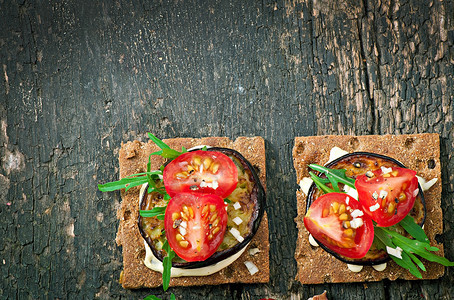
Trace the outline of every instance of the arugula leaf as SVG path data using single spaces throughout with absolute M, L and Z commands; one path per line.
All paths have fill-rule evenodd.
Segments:
M 338 183 L 342 183 L 352 188 L 355 188 L 355 184 L 354 186 L 355 180 L 352 178 L 350 178 L 345 175 L 346 171 L 345 169 L 331 169 L 315 164 L 310 164 L 309 167 L 314 170 L 325 174 L 329 180 L 332 184 L 333 187 L 336 192 L 340 192 L 340 190 L 338 186 Z
M 163 248 L 166 252 L 168 254 L 164 257 L 163 262 L 163 273 L 162 277 L 163 281 L 163 288 L 165 292 L 168 289 L 170 282 L 172 264 L 172 260 L 175 256 L 175 252 L 169 246 L 167 239 L 163 246 Z
M 168 159 L 172 160 L 176 158 L 182 154 L 187 152 L 186 148 L 183 147 L 181 152 L 178 151 L 170 148 L 169 146 L 152 134 L 148 133 L 149 138 L 160 148 L 163 150 L 151 153 L 151 155 L 158 155 Z
M 328 179 L 324 179 L 317 176 L 312 172 L 309 172 L 311 178 L 319 189 L 323 191 L 325 194 L 328 193 L 334 192 L 336 191 L 332 189 L 325 185 L 325 183 L 328 183 L 330 181 Z M 326 182 L 327 180 L 328 182 Z
M 225 197 L 224 202 L 229 204 L 230 203 L 232 202 L 230 199 L 226 198 Z
M 144 300 L 161 300 L 161 298 L 159 298 L 153 295 L 150 295 L 146 297 L 145 296 Z
M 154 207 L 153 209 L 149 210 L 139 210 L 140 214 L 140 216 L 145 217 L 156 217 L 160 220 L 163 220 L 164 218 L 166 207 L 166 206 L 164 207 Z
M 429 240 L 423 229 L 418 225 L 410 215 L 408 215 L 402 220 L 401 220 L 399 224 L 413 237 L 417 240 L 421 241 L 422 242 L 429 242 Z
M 176 300 L 175 296 L 172 292 L 170 299 L 171 300 Z
M 201 150 L 203 151 L 207 151 L 207 149 L 208 149 L 206 145 L 204 145 Z
M 109 182 L 105 184 L 98 184 L 98 189 L 103 192 L 108 192 L 118 190 L 124 188 L 126 189 L 126 191 L 133 187 L 140 185 L 144 183 L 148 182 L 148 175 L 152 175 L 163 174 L 159 171 L 154 171 L 156 172 L 150 172 L 135 174 L 129 176 L 113 182 Z

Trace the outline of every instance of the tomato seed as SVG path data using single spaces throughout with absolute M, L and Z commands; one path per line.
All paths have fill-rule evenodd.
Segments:
M 346 209 L 345 205 L 343 204 L 341 204 L 339 208 L 339 214 L 341 214 L 345 213 Z
M 210 166 L 212 163 L 212 162 L 211 158 L 205 158 L 203 162 L 203 165 L 204 169 L 208 170 Z
M 334 213 L 338 213 L 339 209 L 339 204 L 338 202 L 334 202 L 330 205 L 332 205 L 333 211 Z
M 215 213 L 211 216 L 210 221 L 210 222 L 214 222 L 214 221 L 217 217 L 217 213 Z
M 187 209 L 189 210 L 189 214 L 191 218 L 194 218 L 194 213 L 192 208 L 190 207 Z
M 215 164 L 212 164 L 211 168 L 210 168 L 213 174 L 217 174 L 216 173 L 218 170 L 220 165 L 217 163 L 213 163 Z
M 216 206 L 214 205 L 210 205 L 210 211 L 213 212 L 216 210 Z
M 329 211 L 326 207 L 324 210 L 323 208 L 322 217 L 324 218 L 328 216 L 329 215 Z
M 180 234 L 176 234 L 176 237 L 177 241 L 181 241 L 184 240 L 183 236 Z
M 213 237 L 213 235 L 211 234 L 208 235 L 208 240 L 211 240 Z
M 205 205 L 203 209 L 202 210 L 202 216 L 203 216 L 207 213 L 208 209 L 208 205 Z
M 343 227 L 346 228 L 350 228 L 350 221 L 344 221 L 343 223 Z
M 180 214 L 176 212 L 175 212 L 173 213 L 172 214 L 172 220 L 174 221 L 180 217 Z
M 216 227 L 212 230 L 212 234 L 216 234 L 220 229 L 220 227 Z
M 387 210 L 389 214 L 393 213 L 395 208 L 395 206 L 394 202 L 390 202 L 388 206 L 388 210 Z
M 339 220 L 343 221 L 347 221 L 348 219 L 348 215 L 345 213 L 344 213 L 339 216 Z
M 216 227 L 219 223 L 219 218 L 217 218 L 212 224 L 212 226 Z
M 352 237 L 353 235 L 353 229 L 349 228 L 345 230 L 344 229 L 344 234 L 349 237 Z
M 183 248 L 187 248 L 189 246 L 189 242 L 184 240 L 180 241 L 179 243 Z
M 193 160 L 193 164 L 197 166 L 200 166 L 201 162 L 201 158 L 199 157 L 195 157 Z
M 407 196 L 403 193 L 401 193 L 398 198 L 399 202 L 401 202 L 407 200 Z

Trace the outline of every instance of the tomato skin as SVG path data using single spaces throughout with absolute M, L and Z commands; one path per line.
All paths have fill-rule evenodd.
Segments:
M 227 225 L 227 217 L 226 206 L 222 198 L 216 195 L 211 194 L 180 193 L 171 198 L 166 209 L 164 223 L 166 233 L 166 237 L 170 246 L 179 257 L 189 262 L 200 261 L 205 260 L 215 253 L 223 240 Z
M 415 171 L 409 169 L 393 167 L 391 172 L 384 174 L 381 168 L 373 172 L 373 175 L 370 179 L 366 174 L 358 176 L 355 182 L 355 186 L 358 192 L 358 198 L 363 208 L 364 212 L 370 216 L 380 227 L 388 227 L 396 224 L 402 220 L 409 213 L 413 206 L 418 193 L 418 182 Z
M 181 155 L 165 166 L 163 174 L 163 180 L 167 193 L 172 197 L 178 193 L 197 193 L 216 194 L 223 198 L 231 194 L 236 187 L 238 182 L 238 171 L 234 162 L 226 155 L 220 152 L 214 151 L 206 151 L 199 150 L 187 152 Z
M 373 223 L 369 216 L 365 215 L 359 217 L 362 221 L 363 225 L 355 229 L 353 237 L 347 237 L 346 232 L 349 227 L 345 228 L 345 223 L 340 216 L 344 213 L 331 212 L 330 208 L 336 207 L 334 203 L 337 203 L 339 207 L 343 205 L 345 209 L 345 213 L 349 217 L 348 221 L 352 221 L 351 212 L 362 210 L 360 203 L 355 199 L 348 195 L 343 193 L 329 193 L 321 196 L 312 203 L 304 218 L 304 223 L 307 229 L 316 240 L 331 250 L 346 257 L 353 258 L 361 258 L 365 256 L 373 242 L 374 234 Z

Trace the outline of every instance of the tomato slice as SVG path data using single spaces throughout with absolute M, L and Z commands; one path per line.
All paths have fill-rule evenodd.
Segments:
M 170 246 L 179 257 L 189 262 L 205 260 L 214 254 L 223 240 L 227 224 L 227 217 L 226 206 L 222 198 L 213 194 L 199 194 L 181 193 L 171 198 L 166 209 L 164 222 L 166 237 Z
M 403 168 L 394 167 L 390 168 L 382 168 L 372 172 L 370 171 L 365 174 L 358 176 L 355 182 L 355 186 L 358 192 L 358 198 L 363 207 L 364 212 L 370 216 L 379 226 L 386 227 L 394 225 L 403 219 L 409 213 L 413 206 L 419 191 L 418 186 L 418 182 L 415 171 Z
M 329 193 L 321 196 L 312 203 L 304 219 L 304 223 L 307 229 L 315 239 L 331 250 L 346 257 L 353 258 L 361 258 L 365 256 L 372 244 L 374 235 L 373 223 L 369 216 L 365 215 L 362 210 L 360 203 L 355 199 L 348 195 L 343 193 Z
M 230 195 L 236 187 L 238 182 L 238 171 L 234 162 L 226 155 L 220 152 L 214 151 L 205 151 L 199 150 L 185 153 L 179 156 L 168 164 L 165 168 L 163 174 L 163 180 L 167 192 L 172 198 L 176 193 L 186 192 L 215 194 L 224 198 Z

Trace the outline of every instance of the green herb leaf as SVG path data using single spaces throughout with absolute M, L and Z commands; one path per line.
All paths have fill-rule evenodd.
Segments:
M 208 149 L 206 145 L 204 145 L 201 150 L 203 151 L 207 151 L 207 149 Z
M 166 144 L 161 140 L 152 134 L 150 133 L 148 133 L 148 136 L 159 148 L 164 149 L 171 149 L 170 146 L 169 146 Z
M 170 299 L 172 300 L 176 300 L 175 296 L 172 292 Z
M 342 183 L 352 188 L 355 188 L 355 184 L 354 186 L 355 180 L 351 178 L 350 178 L 345 175 L 346 171 L 345 169 L 330 169 L 316 164 L 312 164 L 308 166 L 314 170 L 324 173 L 332 184 L 333 187 L 336 192 L 340 192 L 340 190 L 338 186 L 338 183 Z
M 161 298 L 159 298 L 153 295 L 150 295 L 146 297 L 145 296 L 144 300 L 161 300 Z
M 149 210 L 140 210 L 140 216 L 145 217 L 158 217 L 158 220 L 160 215 L 164 216 L 166 208 L 167 207 L 154 207 L 153 209 Z
M 168 254 L 164 257 L 163 262 L 163 273 L 162 277 L 163 281 L 163 288 L 165 292 L 168 288 L 170 283 L 171 273 L 172 264 L 172 260 L 175 256 L 175 252 L 170 248 L 170 246 L 166 240 L 163 246 L 163 248 L 166 252 Z
M 423 229 L 418 225 L 410 215 L 407 215 L 403 220 L 398 223 L 413 237 L 417 240 L 428 243 L 430 241 L 429 240 Z
M 226 198 L 224 200 L 225 203 L 231 203 L 232 201 L 230 199 Z
M 151 153 L 151 155 L 158 155 L 168 159 L 172 160 L 184 153 L 188 151 L 183 146 L 182 152 L 172 149 L 166 144 L 151 133 L 148 133 L 149 138 L 160 148 L 163 150 Z
M 130 188 L 146 183 L 148 179 L 147 178 L 146 176 L 140 176 L 138 177 L 126 178 L 122 178 L 121 180 L 104 184 L 100 184 L 98 185 L 98 189 L 103 192 L 108 192 L 118 190 L 124 188 L 126 189 L 126 191 Z
M 325 185 L 326 182 L 324 181 L 328 179 L 324 179 L 317 176 L 312 172 L 309 172 L 311 178 L 319 189 L 325 193 L 329 193 L 334 192 L 336 191 L 332 189 Z

